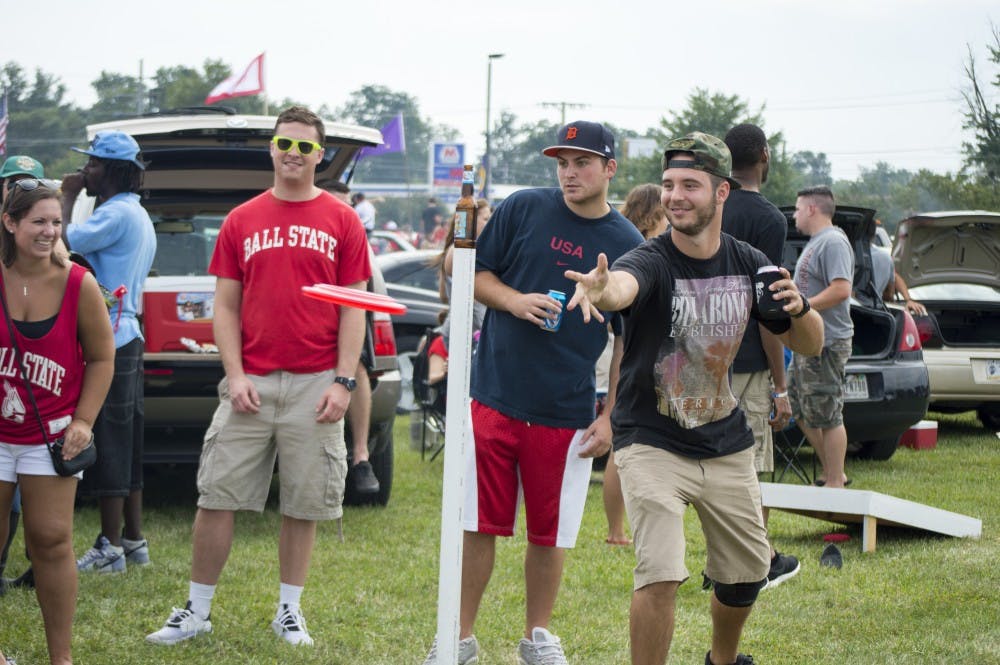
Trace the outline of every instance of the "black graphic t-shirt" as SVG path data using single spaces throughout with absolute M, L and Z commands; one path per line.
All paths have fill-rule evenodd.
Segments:
M 790 329 L 790 319 L 759 320 L 753 289 L 753 279 L 759 267 L 772 263 L 762 252 L 724 233 L 719 251 L 710 260 L 693 259 L 681 253 L 673 244 L 668 232 L 627 253 L 614 263 L 613 269 L 630 273 L 639 281 L 639 295 L 625 314 L 624 350 L 617 400 L 612 416 L 615 449 L 639 442 L 657 447 L 697 460 L 731 454 L 752 446 L 754 439 L 730 386 L 731 367 L 750 319 L 758 320 L 777 335 Z

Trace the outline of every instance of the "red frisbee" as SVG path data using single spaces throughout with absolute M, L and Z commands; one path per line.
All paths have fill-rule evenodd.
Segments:
M 306 296 L 327 302 L 372 311 L 400 315 L 406 312 L 406 306 L 389 296 L 356 289 L 318 283 L 311 286 L 303 286 L 302 291 Z

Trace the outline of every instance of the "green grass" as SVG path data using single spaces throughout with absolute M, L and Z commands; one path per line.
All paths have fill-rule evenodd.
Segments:
M 335 524 L 322 525 L 303 602 L 316 647 L 294 650 L 279 642 L 270 631 L 278 588 L 276 544 L 279 518 L 272 504 L 263 515 L 241 514 L 237 520 L 237 539 L 212 609 L 215 633 L 173 648 L 146 645 L 143 635 L 160 627 L 172 607 L 186 599 L 190 557 L 190 531 L 194 508 L 193 469 L 181 469 L 150 479 L 147 490 L 146 530 L 155 564 L 120 576 L 81 576 L 73 649 L 77 663 L 183 663 L 221 665 L 254 663 L 395 664 L 421 663 L 435 630 L 442 458 L 428 464 L 408 447 L 407 417 L 396 420 L 397 464 L 393 496 L 388 508 L 347 508 L 344 520 L 345 542 L 338 542 Z M 900 529 L 879 529 L 877 551 L 862 555 L 858 531 L 842 549 L 845 561 L 841 571 L 818 567 L 823 534 L 845 528 L 775 510 L 769 527 L 777 549 L 799 556 L 804 566 L 797 578 L 762 595 L 746 629 L 741 649 L 765 664 L 839 663 L 1000 663 L 1000 627 L 997 594 L 1000 441 L 970 417 L 932 415 L 940 421 L 938 448 L 925 451 L 902 449 L 888 462 L 847 462 L 854 487 L 878 491 L 983 519 L 981 540 L 953 539 Z M 594 484 L 577 548 L 570 553 L 552 627 L 563 639 L 571 664 L 628 663 L 628 614 L 633 558 L 630 549 L 606 547 L 599 485 Z M 523 621 L 523 535 L 499 540 L 497 566 L 475 629 L 483 650 L 482 664 L 510 663 Z M 0 599 L 0 646 L 22 665 L 47 662 L 40 614 L 33 594 L 18 591 Z M 680 590 L 671 663 L 701 663 L 711 640 L 707 596 L 693 577 Z M 98 514 L 92 503 L 77 510 L 75 540 L 78 554 L 88 548 L 98 530 Z M 687 512 L 687 566 L 695 574 L 703 568 L 704 543 L 693 511 Z M 23 568 L 22 540 L 18 537 L 8 574 Z

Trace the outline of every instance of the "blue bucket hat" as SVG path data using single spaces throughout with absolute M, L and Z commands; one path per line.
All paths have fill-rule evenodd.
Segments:
M 141 149 L 133 137 L 121 131 L 110 130 L 98 132 L 93 139 L 89 150 L 73 147 L 72 150 L 97 158 L 119 160 L 131 162 L 144 171 L 146 165 L 136 157 Z

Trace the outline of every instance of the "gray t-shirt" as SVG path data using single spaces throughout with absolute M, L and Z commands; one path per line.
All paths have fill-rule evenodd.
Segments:
M 888 249 L 873 245 L 871 247 L 871 252 L 873 268 L 873 279 L 877 295 L 881 298 L 886 289 L 894 277 L 894 266 L 892 257 Z
M 811 238 L 805 247 L 796 265 L 794 280 L 800 292 L 811 298 L 825 289 L 836 279 L 844 279 L 853 284 L 854 262 L 854 253 L 851 245 L 845 234 L 839 227 L 832 226 L 822 230 Z M 850 299 L 848 298 L 835 306 L 820 312 L 824 323 L 824 346 L 828 346 L 836 340 L 853 338 L 853 324 L 850 314 Z

